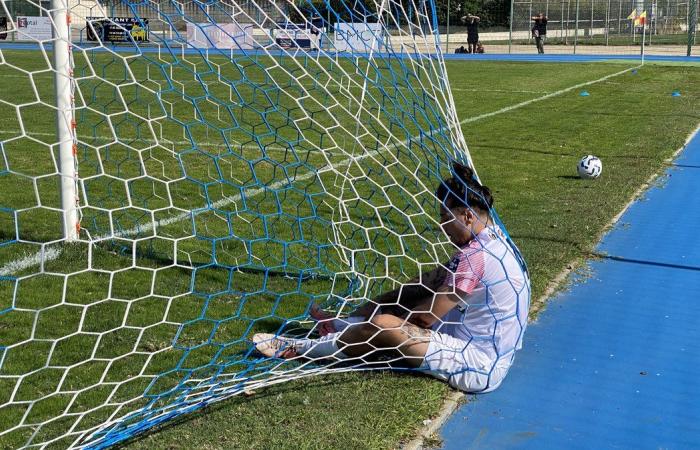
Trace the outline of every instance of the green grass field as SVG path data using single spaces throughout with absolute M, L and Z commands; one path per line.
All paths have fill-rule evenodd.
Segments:
M 441 240 L 428 213 L 436 204 L 424 196 L 424 188 L 432 188 L 449 153 L 448 142 L 438 139 L 410 157 L 398 141 L 419 134 L 434 118 L 415 115 L 409 107 L 422 96 L 425 79 L 407 79 L 388 88 L 364 90 L 383 107 L 355 112 L 352 100 L 328 111 L 324 91 L 348 100 L 362 94 L 362 80 L 329 68 L 302 82 L 315 94 L 302 102 L 311 120 L 289 98 L 295 85 L 270 82 L 298 75 L 294 63 L 282 61 L 246 66 L 245 84 L 239 70 L 219 59 L 209 66 L 196 59 L 160 70 L 171 62 L 132 58 L 126 72 L 120 58 L 99 56 L 76 61 L 82 96 L 77 98 L 81 177 L 85 182 L 83 233 L 104 237 L 112 227 L 125 234 L 90 247 L 85 244 L 60 245 L 60 255 L 45 265 L 46 275 L 0 280 L 1 308 L 16 308 L 0 315 L 0 345 L 13 347 L 2 354 L 0 378 L 0 430 L 16 426 L 32 403 L 25 424 L 42 422 L 63 412 L 81 414 L 98 405 L 108 404 L 84 416 L 81 428 L 96 424 L 118 411 L 116 404 L 139 396 L 158 373 L 177 365 L 179 370 L 161 377 L 148 393 L 173 401 L 166 393 L 187 374 L 199 379 L 212 376 L 211 360 L 225 368 L 220 378 L 233 381 L 245 365 L 246 335 L 278 328 L 282 319 L 302 318 L 308 301 L 347 290 L 347 283 L 330 284 L 332 273 L 346 267 L 342 253 L 327 245 L 340 204 L 349 210 L 340 231 L 347 249 L 363 249 L 369 241 L 374 251 L 358 252 L 354 270 L 379 277 L 385 262 L 388 274 L 370 286 L 376 293 L 417 273 L 417 262 L 434 259 L 429 243 Z M 697 67 L 650 65 L 586 87 L 592 96 L 583 98 L 573 91 L 464 125 L 463 131 L 482 180 L 493 189 L 498 211 L 529 264 L 536 299 L 569 263 L 588 258 L 604 227 L 643 182 L 666 166 L 666 161 L 700 121 L 700 72 Z M 127 445 L 131 448 L 391 448 L 412 437 L 425 419 L 435 415 L 450 390 L 443 384 L 426 378 L 386 373 L 349 373 L 294 381 L 227 400 Z M 3 143 L 0 189 L 5 195 L 0 208 L 0 267 L 40 249 L 40 243 L 59 239 L 57 177 L 52 157 L 52 111 L 41 104 L 51 98 L 50 75 L 37 53 L 2 51 L 0 74 L 11 89 L 2 89 L 1 140 L 20 135 L 20 119 L 27 136 Z M 447 70 L 460 121 L 494 111 L 632 67 L 613 63 L 592 64 L 476 62 L 450 62 Z M 593 183 L 575 178 L 575 162 L 589 152 L 603 158 L 604 175 Z M 28 427 L 0 436 L 0 447 L 17 447 L 35 431 Z M 297 279 L 260 274 L 264 267 L 321 275 L 298 284 Z M 37 442 L 64 434 L 67 422 L 58 420 L 38 430 Z M 361 159 L 357 165 L 344 163 L 349 156 L 364 155 L 388 140 L 396 151 Z M 298 177 L 292 188 L 257 193 L 259 186 L 284 182 L 291 171 Z M 284 114 L 268 114 L 262 127 L 260 117 L 272 105 L 282 106 Z M 373 67 L 377 79 L 403 67 Z M 392 123 L 379 111 L 385 107 L 403 122 Z M 253 367 L 246 376 L 260 376 L 266 367 Z M 15 390 L 16 376 L 32 371 Z M 22 277 L 38 271 L 33 267 L 13 274 Z M 423 104 L 439 105 L 439 92 Z M 388 230 L 407 235 L 400 243 Z M 186 213 L 197 208 L 205 210 L 194 218 Z M 166 90 L 160 103 L 152 92 Z M 139 88 L 131 80 L 150 79 Z M 533 316 L 544 306 L 537 302 L 532 309 Z M 21 70 L 33 72 L 33 84 Z M 148 224 L 159 220 L 156 234 Z M 205 74 L 194 81 L 192 71 Z M 670 97 L 677 88 L 683 97 Z

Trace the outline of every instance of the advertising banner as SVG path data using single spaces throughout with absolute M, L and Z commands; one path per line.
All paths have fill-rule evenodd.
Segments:
M 287 29 L 285 30 L 275 30 L 275 41 L 278 46 L 286 49 L 297 48 L 310 50 L 314 49 L 318 49 L 318 35 L 312 35 L 306 30 L 295 30 Z
M 296 24 L 287 22 L 277 24 L 277 29 L 273 30 L 275 42 L 279 47 L 287 49 L 299 48 L 300 49 L 315 50 L 319 49 L 320 43 L 320 35 L 323 30 L 322 26 L 311 22 Z
M 148 19 L 139 19 L 127 17 L 112 17 L 108 18 L 92 17 L 87 17 L 86 32 L 87 41 L 97 42 L 97 41 L 118 43 L 133 42 L 149 42 L 149 23 Z
M 187 42 L 189 46 L 196 48 L 237 49 L 251 49 L 255 46 L 252 33 L 253 29 L 252 25 L 243 26 L 235 23 L 223 23 L 219 24 L 205 23 L 196 24 L 187 22 Z
M 17 16 L 17 22 L 18 40 L 33 40 L 40 41 L 51 40 L 53 37 L 53 29 L 51 19 L 48 17 L 22 16 Z
M 335 44 L 336 51 L 350 51 L 354 52 L 367 53 L 371 51 L 382 51 L 384 37 L 381 24 L 377 23 L 336 23 Z

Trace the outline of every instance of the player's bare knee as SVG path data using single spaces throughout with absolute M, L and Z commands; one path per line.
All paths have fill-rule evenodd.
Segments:
M 400 319 L 393 315 L 389 314 L 377 314 L 371 319 L 370 323 L 377 329 L 384 330 L 388 329 L 397 328 L 400 324 L 401 319 Z
M 432 327 L 432 325 L 436 322 L 437 318 L 433 314 L 429 313 L 414 313 L 409 316 L 408 322 L 421 328 L 427 329 Z

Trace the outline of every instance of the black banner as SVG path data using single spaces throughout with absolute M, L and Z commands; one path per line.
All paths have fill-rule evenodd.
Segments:
M 148 19 L 140 19 L 124 17 L 98 18 L 100 17 L 87 17 L 88 24 L 86 25 L 87 41 L 118 42 L 149 42 L 149 32 Z
M 7 36 L 7 18 L 5 17 L 0 17 L 0 40 L 6 40 Z
M 299 48 L 300 49 L 311 49 L 312 44 L 311 39 L 307 38 L 299 38 L 295 39 L 289 37 L 285 38 L 277 38 L 276 41 L 277 45 L 282 48 L 287 49 Z

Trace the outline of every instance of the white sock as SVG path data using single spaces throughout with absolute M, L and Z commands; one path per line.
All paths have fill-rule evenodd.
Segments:
M 355 323 L 365 322 L 368 320 L 361 316 L 351 316 L 346 318 L 338 319 L 333 319 L 333 325 L 337 333 L 345 330 L 349 326 Z
M 340 351 L 337 345 L 337 341 L 342 333 L 340 332 L 336 332 L 317 339 L 300 339 L 296 341 L 298 352 L 299 354 L 310 358 L 322 358 L 333 357 L 339 359 L 348 359 L 347 355 Z

